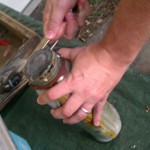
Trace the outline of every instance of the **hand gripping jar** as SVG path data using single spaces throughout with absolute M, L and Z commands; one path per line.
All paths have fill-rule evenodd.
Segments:
M 71 67 L 70 63 L 55 52 L 54 51 L 50 51 L 48 47 L 47 47 L 43 49 L 35 52 L 29 60 L 25 68 L 25 74 L 29 81 L 30 86 L 36 90 L 38 94 L 38 95 L 42 94 L 48 90 L 50 88 L 63 80 L 65 76 L 69 71 Z M 79 123 L 79 125 L 92 135 L 98 141 L 102 142 L 106 142 L 110 141 L 116 137 L 119 133 L 121 129 L 121 122 L 120 117 L 118 113 L 114 107 L 108 102 L 107 101 L 102 112 L 101 119 L 101 121 L 98 127 L 94 126 L 92 122 L 92 115 L 91 113 L 87 115 L 87 116 L 84 120 Z M 62 106 L 68 98 L 68 96 L 63 96 L 57 100 L 49 103 L 49 104 L 52 108 L 56 108 Z

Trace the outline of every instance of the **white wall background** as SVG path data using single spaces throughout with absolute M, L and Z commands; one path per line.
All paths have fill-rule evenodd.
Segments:
M 0 0 L 0 4 L 1 3 L 11 8 L 12 8 L 17 11 L 22 12 L 26 7 L 32 0 Z

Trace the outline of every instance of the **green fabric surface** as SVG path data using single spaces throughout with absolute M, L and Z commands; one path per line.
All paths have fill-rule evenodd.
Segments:
M 131 69 L 129 69 L 124 76 L 121 81 L 113 91 L 109 97 L 109 102 L 111 102 L 119 112 L 122 122 L 122 128 L 121 132 L 117 138 L 110 142 L 106 143 L 100 143 L 95 140 L 87 133 L 77 125 L 71 125 L 63 124 L 61 120 L 57 120 L 53 118 L 49 113 L 49 106 L 41 106 L 37 104 L 36 100 L 37 96 L 35 92 L 31 89 L 27 87 L 23 89 L 17 97 L 6 107 L 2 113 L 3 118 L 8 128 L 15 133 L 26 139 L 33 150 L 128 150 L 132 149 L 139 150 L 148 150 L 150 145 L 149 143 L 150 139 L 150 112 L 146 112 L 146 107 L 150 105 L 150 77 L 147 75 L 141 74 Z M 34 19 L 24 16 L 1 5 L 0 6 L 0 10 L 2 10 L 25 24 L 29 26 L 29 24 L 34 28 L 36 32 L 42 34 L 42 24 Z M 77 45 L 82 45 L 79 41 L 74 40 L 70 43 L 64 40 L 60 43 L 60 47 L 66 46 L 73 47 Z M 30 20 L 34 20 L 33 22 Z

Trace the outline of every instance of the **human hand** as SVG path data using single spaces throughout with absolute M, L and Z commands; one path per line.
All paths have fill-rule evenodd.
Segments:
M 44 33 L 46 37 L 47 38 L 52 40 L 55 41 L 62 37 L 63 36 L 67 39 L 71 39 L 75 36 L 77 31 L 78 31 L 78 27 L 80 27 L 84 25 L 85 19 L 86 17 L 89 13 L 89 4 L 87 0 L 47 0 L 46 5 L 44 11 L 43 19 L 44 27 Z M 78 4 L 78 13 L 74 13 L 69 10 L 72 10 L 76 4 Z
M 85 108 L 88 112 L 92 112 L 94 117 L 93 120 L 94 125 L 98 126 L 100 121 L 101 112 L 109 94 L 119 81 L 124 73 L 128 66 L 120 63 L 109 53 L 98 44 L 93 44 L 93 45 L 77 48 L 72 49 L 64 48 L 59 50 L 59 53 L 65 58 L 69 60 L 72 64 L 72 68 L 70 72 L 64 79 L 64 80 L 59 83 L 50 89 L 43 95 L 39 96 L 38 103 L 43 105 L 55 100 L 65 95 L 69 94 L 71 95 L 64 105 L 58 108 L 51 110 L 51 114 L 58 119 L 63 119 L 64 122 L 70 124 L 77 123 L 86 118 L 87 114 L 82 111 L 81 107 Z

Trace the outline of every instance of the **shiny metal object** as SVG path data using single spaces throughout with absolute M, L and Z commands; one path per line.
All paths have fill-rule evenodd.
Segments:
M 21 75 L 19 73 L 15 73 L 13 74 L 9 76 L 11 77 L 8 77 L 7 81 L 2 85 L 1 92 L 2 93 L 4 93 L 2 94 L 10 92 L 21 82 L 22 78 Z
M 58 42 L 58 40 L 51 46 L 50 50 L 52 51 Z
M 82 107 L 81 108 L 81 109 L 84 113 L 89 114 L 90 112 L 89 111 Z
M 58 39 L 52 46 L 51 44 L 50 51 L 52 51 L 58 42 Z M 46 40 L 45 44 L 43 45 L 42 49 L 44 49 L 50 41 L 51 40 Z
M 71 68 L 71 64 L 66 60 L 60 56 L 55 52 L 53 51 L 49 51 L 49 48 L 45 47 L 45 48 L 35 53 L 30 59 L 27 64 L 25 71 L 25 73 L 27 77 L 32 88 L 34 88 L 37 92 L 40 95 L 46 92 L 47 90 L 63 80 Z M 86 113 L 87 113 L 87 117 L 82 121 L 79 124 L 82 128 L 88 132 L 98 141 L 102 142 L 106 142 L 110 141 L 115 138 L 116 138 L 119 133 L 121 129 L 121 122 L 120 117 L 116 109 L 109 103 L 107 101 L 102 112 L 100 125 L 96 127 L 93 124 L 93 117 L 92 113 L 89 113 L 86 109 L 82 107 L 81 109 Z M 57 100 L 49 103 L 49 105 L 53 108 L 57 108 L 61 106 L 68 100 L 69 96 L 70 95 L 65 95 Z
M 46 47 L 50 40 L 47 40 L 43 47 L 41 48 L 44 49 Z

